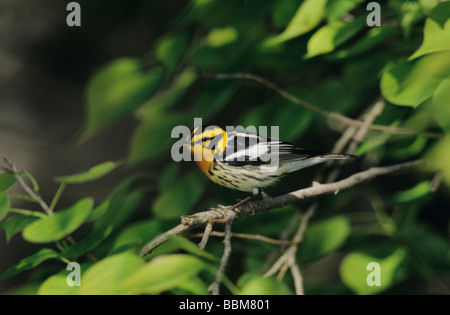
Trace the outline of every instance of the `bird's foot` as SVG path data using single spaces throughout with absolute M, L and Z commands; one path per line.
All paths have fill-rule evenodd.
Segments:
M 230 205 L 230 209 L 234 211 L 236 209 L 240 206 L 246 203 L 251 200 L 254 196 L 252 195 L 253 196 L 249 196 L 242 200 L 241 200 L 237 203 L 231 206 Z
M 268 194 L 263 191 L 261 191 L 262 198 L 265 199 L 271 198 Z

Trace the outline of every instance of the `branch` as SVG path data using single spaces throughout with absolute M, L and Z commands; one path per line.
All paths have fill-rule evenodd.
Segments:
M 426 132 L 415 130 L 373 124 L 367 125 L 363 122 L 337 113 L 329 112 L 291 94 L 285 90 L 268 80 L 254 74 L 248 73 L 233 73 L 215 74 L 202 71 L 203 75 L 215 79 L 244 79 L 254 81 L 276 92 L 286 99 L 311 111 L 340 123 L 351 126 L 364 127 L 372 130 L 376 130 L 394 134 L 413 135 L 423 135 L 430 138 L 442 137 L 442 134 L 431 132 Z
M 248 239 L 252 240 L 256 240 L 264 242 L 271 244 L 283 246 L 284 245 L 288 245 L 292 244 L 292 242 L 287 240 L 273 239 L 273 238 L 266 237 L 262 235 L 258 235 L 241 233 L 231 233 L 231 237 L 236 238 Z M 225 232 L 211 231 L 213 232 L 209 232 L 209 236 L 223 237 L 225 236 Z M 203 233 L 193 234 L 188 237 L 204 237 L 205 233 L 207 233 L 206 231 Z M 207 227 L 210 226 L 212 227 L 212 224 L 208 224 Z M 204 247 L 200 246 L 200 243 L 199 245 L 200 248 L 204 249 Z
M 12 174 L 16 179 L 19 184 L 22 188 L 32 199 L 38 203 L 41 207 L 49 216 L 53 215 L 53 211 L 51 209 L 43 199 L 31 189 L 21 176 L 20 176 L 18 171 L 14 163 L 13 163 L 4 155 L 2 155 L 4 161 L 7 165 L 7 167 L 2 167 L 4 170 Z
M 272 266 L 269 270 L 265 272 L 264 276 L 267 277 L 274 275 L 279 269 L 280 271 L 277 277 L 278 280 L 281 281 L 288 267 L 290 268 L 294 281 L 295 290 L 297 295 L 304 295 L 303 283 L 303 279 L 297 264 L 296 265 L 295 259 L 298 246 L 302 241 L 308 225 L 309 221 L 314 214 L 317 207 L 317 203 L 313 203 L 308 209 L 305 214 L 303 214 L 301 219 L 301 223 L 293 239 L 292 243 L 289 247 Z
M 219 286 L 227 264 L 228 262 L 229 257 L 231 253 L 231 227 L 232 223 L 231 222 L 227 222 L 225 228 L 225 235 L 223 243 L 224 243 L 224 250 L 215 280 L 210 286 L 208 290 L 212 292 L 213 295 L 219 295 Z
M 264 212 L 272 209 L 281 208 L 287 205 L 327 194 L 335 194 L 363 183 L 368 182 L 380 176 L 395 175 L 418 169 L 423 161 L 418 160 L 384 167 L 375 167 L 352 175 L 344 179 L 332 183 L 322 184 L 316 183 L 311 187 L 299 190 L 273 198 L 269 197 L 265 199 L 252 202 L 248 202 L 234 209 L 227 207 L 212 208 L 208 210 L 191 215 L 181 217 L 181 224 L 162 234 L 142 248 L 140 255 L 145 256 L 167 240 L 169 235 L 177 235 L 197 227 L 205 226 L 209 223 L 224 223 L 231 222 L 243 216 L 250 216 L 258 212 Z
M 205 230 L 203 234 L 202 239 L 198 246 L 200 247 L 198 248 L 204 249 L 209 238 L 212 233 L 213 225 L 210 221 L 206 226 Z

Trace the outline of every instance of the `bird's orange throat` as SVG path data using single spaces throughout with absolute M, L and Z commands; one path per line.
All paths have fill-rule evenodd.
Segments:
M 195 161 L 198 166 L 201 170 L 203 172 L 208 175 L 208 172 L 210 165 L 213 163 L 205 160 L 200 160 L 202 161 Z
M 208 171 L 210 167 L 213 163 L 214 157 L 209 151 L 205 150 L 204 150 L 200 147 L 196 147 L 194 151 L 193 149 L 193 154 L 194 160 L 198 166 L 201 170 L 203 172 L 208 175 Z

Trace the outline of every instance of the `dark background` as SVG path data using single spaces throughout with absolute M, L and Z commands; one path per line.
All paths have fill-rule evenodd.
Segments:
M 141 56 L 151 50 L 153 43 L 173 16 L 183 8 L 183 1 L 107 1 L 103 0 L 89 1 L 76 1 L 82 6 L 81 27 L 69 27 L 66 23 L 66 5 L 71 1 L 39 0 L 1 0 L 0 8 L 0 153 L 5 154 L 18 168 L 27 170 L 38 180 L 44 200 L 50 200 L 58 187 L 52 180 L 55 176 L 68 175 L 83 171 L 96 164 L 109 160 L 115 161 L 126 157 L 129 138 L 135 125 L 131 118 L 121 121 L 117 125 L 81 144 L 75 140 L 83 122 L 85 99 L 85 86 L 92 73 L 109 61 L 124 56 Z M 59 203 L 61 207 L 69 205 L 84 196 L 89 195 L 101 201 L 126 174 L 119 173 L 91 184 L 68 187 Z M 8 245 L 3 230 L 0 234 L 0 273 L 39 248 L 23 241 L 20 237 L 14 237 Z M 0 291 L 10 288 L 27 277 L 26 273 L 1 282 Z

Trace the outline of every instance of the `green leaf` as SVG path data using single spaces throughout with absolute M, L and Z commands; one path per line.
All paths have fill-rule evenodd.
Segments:
M 94 249 L 104 240 L 110 235 L 113 230 L 112 225 L 107 227 L 97 227 L 86 235 L 80 239 L 75 243 L 66 248 L 60 253 L 60 257 L 73 258 L 77 258 L 86 253 Z
M 208 35 L 206 37 L 205 41 L 207 46 L 214 48 L 223 46 L 231 43 L 237 40 L 237 39 L 239 35 L 238 31 L 233 27 L 225 27 L 223 28 L 218 28 L 212 29 Z
M 79 294 L 84 295 L 101 295 L 124 294 L 131 294 L 132 292 L 123 284 L 143 266 L 145 265 L 145 262 L 137 256 L 129 252 L 123 253 L 108 257 L 90 267 L 84 274 L 81 280 L 82 284 L 79 289 Z
M 115 239 L 114 244 L 112 250 L 120 248 L 131 244 L 137 246 L 141 246 L 163 232 L 163 226 L 161 221 L 152 219 L 145 221 L 141 221 L 126 227 L 121 232 Z
M 413 246 L 415 255 L 423 258 L 423 263 L 425 263 L 431 268 L 436 270 L 449 265 L 449 250 L 448 239 L 442 234 L 440 234 L 429 226 L 416 224 L 412 226 L 407 236 L 410 244 L 414 244 Z
M 206 267 L 205 263 L 195 257 L 182 254 L 172 254 L 170 255 L 165 255 L 157 256 L 134 273 L 134 274 L 127 278 L 123 286 L 127 288 L 127 291 L 133 294 L 157 294 L 174 288 L 197 274 Z
M 425 22 L 424 31 L 424 39 L 422 44 L 420 47 L 409 59 L 410 60 L 417 58 L 426 54 L 442 51 L 450 50 L 450 2 L 443 2 L 436 6 L 433 10 L 429 15 Z
M 6 194 L 0 193 L 0 223 L 6 215 L 7 215 L 10 208 L 10 203 L 9 198 Z
M 345 285 L 358 294 L 376 294 L 385 290 L 392 286 L 397 280 L 396 273 L 406 257 L 406 251 L 401 248 L 388 249 L 383 247 L 374 250 L 366 251 L 353 252 L 345 256 L 340 265 L 340 276 Z M 370 263 L 375 263 L 379 264 L 380 277 L 380 286 L 369 286 L 367 280 L 371 280 L 374 271 L 371 267 Z
M 267 103 L 247 111 L 243 117 L 240 123 L 243 126 L 282 126 L 279 137 L 287 141 L 294 141 L 304 131 L 310 126 L 313 120 L 313 114 L 309 111 L 291 102 L 282 100 L 277 100 L 277 106 L 272 102 Z M 270 128 L 266 131 L 270 134 Z M 275 136 L 269 134 L 267 136 Z
M 450 156 L 450 135 L 446 135 L 445 137 L 440 139 L 427 153 L 426 158 L 427 166 L 434 171 L 441 172 L 443 176 L 445 183 L 450 187 L 450 169 L 448 166 L 448 156 Z
M 27 226 L 23 231 L 23 236 L 25 240 L 34 243 L 46 243 L 59 240 L 73 232 L 82 224 L 89 215 L 94 203 L 93 198 L 84 198 L 68 208 L 57 212 L 53 215 L 36 221 Z
M 431 104 L 431 111 L 438 124 L 448 133 L 450 132 L 450 108 L 449 104 L 450 96 L 450 76 L 448 80 L 443 80 L 434 93 Z
M 390 61 L 390 57 L 384 53 L 379 53 L 375 54 L 371 54 L 364 58 L 357 58 L 359 59 L 348 63 L 344 71 L 344 85 L 348 90 L 352 94 L 358 95 L 367 88 L 371 87 L 378 84 L 385 67 Z M 338 56 L 339 52 L 335 55 Z
M 413 138 L 401 140 L 394 142 L 391 144 L 392 149 L 388 146 L 386 146 L 386 151 L 385 156 L 388 158 L 393 158 L 399 160 L 406 160 L 412 157 L 414 157 L 423 152 L 425 148 L 429 142 L 429 139 L 425 136 L 418 136 Z M 415 130 L 422 130 L 418 127 L 421 125 L 417 124 Z
M 169 241 L 173 243 L 179 247 L 180 248 L 185 250 L 189 253 L 200 257 L 214 261 L 218 261 L 218 258 L 202 249 L 199 246 L 188 239 L 184 237 L 174 236 L 169 236 Z
M 306 57 L 309 58 L 322 54 L 328 53 L 333 51 L 338 46 L 342 44 L 354 36 L 359 31 L 364 27 L 365 23 L 365 18 L 359 18 L 348 22 L 338 20 L 327 25 L 321 28 L 309 39 L 307 47 L 307 53 Z
M 161 156 L 163 153 L 167 153 L 172 143 L 169 141 L 161 141 L 161 139 L 170 139 L 172 130 L 175 126 L 187 124 L 187 117 L 185 114 L 175 113 L 167 114 L 167 110 L 174 106 L 185 94 L 190 86 L 195 82 L 196 76 L 196 72 L 191 69 L 187 69 L 178 76 L 168 89 L 161 92 L 139 109 L 134 115 L 141 121 L 131 140 L 128 157 L 128 163 L 134 165 L 141 164 Z
M 400 24 L 403 30 L 404 36 L 408 40 L 412 32 L 414 26 L 419 20 L 423 18 L 423 13 L 419 4 L 417 1 L 403 1 L 400 5 Z
M 38 291 L 38 295 L 77 295 L 79 287 L 75 286 L 71 286 L 67 285 L 67 276 L 58 274 L 50 277 L 45 280 L 41 285 Z
M 193 117 L 202 117 L 203 121 L 219 113 L 222 108 L 226 105 L 231 98 L 235 92 L 237 88 L 237 82 L 224 82 L 220 80 L 215 81 L 207 82 L 202 90 L 201 94 L 195 102 L 193 110 Z
M 206 177 L 198 171 L 194 171 L 182 177 L 168 189 L 162 192 L 155 201 L 153 205 L 153 213 L 160 218 L 165 219 L 172 219 L 187 214 L 200 198 L 205 188 Z
M 179 62 L 183 56 L 185 52 L 188 45 L 188 38 L 185 32 L 178 34 L 165 36 L 156 44 L 155 53 L 155 57 L 163 63 L 167 67 L 169 71 L 175 70 Z
M 163 170 L 158 179 L 158 184 L 159 190 L 163 191 L 170 188 L 176 181 L 179 171 L 180 167 L 180 163 L 171 163 Z
M 0 280 L 2 280 L 23 271 L 31 269 L 37 266 L 43 262 L 49 259 L 58 257 L 58 253 L 51 249 L 47 248 L 43 248 L 39 250 L 39 251 L 28 257 L 23 259 L 18 263 L 7 269 L 4 273 L 0 275 Z
M 440 1 L 438 0 L 418 0 L 419 4 L 421 7 L 425 12 L 430 11 L 436 7 L 436 5 L 438 5 Z
M 326 79 L 322 81 L 317 83 L 312 89 L 308 90 L 304 90 L 303 94 L 306 101 L 316 105 L 323 109 L 338 113 L 342 113 L 344 114 L 352 110 L 357 103 L 357 99 L 356 96 L 347 92 L 347 88 L 343 81 L 335 78 L 330 79 Z
M 353 45 L 347 48 L 344 48 L 336 52 L 336 58 L 345 58 L 365 53 L 381 43 L 387 38 L 395 33 L 395 28 L 389 25 L 385 25 L 387 26 L 373 27 L 357 42 Z M 367 59 L 362 59 L 361 62 L 362 64 Z
M 27 226 L 38 219 L 36 216 L 30 215 L 16 215 L 10 217 L 0 224 L 0 228 L 1 227 L 5 230 L 7 242 L 11 239 L 11 237 L 20 232 Z
M 10 173 L 3 173 L 1 174 L 0 175 L 0 192 L 3 192 L 15 185 L 16 181 L 16 179 L 14 175 Z
M 426 100 L 431 97 L 437 88 L 445 79 L 450 78 L 450 51 L 445 52 L 439 52 L 427 55 L 417 61 L 404 62 L 397 65 L 384 72 L 381 81 L 381 89 L 384 97 L 390 102 L 397 105 L 416 107 Z
M 279 28 L 285 28 L 288 24 L 290 20 L 294 17 L 295 12 L 299 6 L 302 0 L 280 0 L 276 2 L 272 12 L 272 16 L 274 27 Z
M 86 220 L 86 222 L 93 221 L 97 220 L 98 219 L 106 213 L 109 207 L 110 203 L 110 198 L 106 198 L 101 204 L 97 206 L 92 210 L 90 214 Z
M 69 286 L 67 283 L 67 276 L 62 274 L 56 274 L 46 279 L 41 285 L 38 290 L 38 295 L 75 295 L 78 293 L 79 287 L 75 286 Z
M 325 14 L 326 10 L 325 11 L 327 0 L 305 0 L 300 6 L 297 11 L 295 15 L 292 19 L 289 24 L 284 31 L 280 34 L 274 37 L 270 38 L 263 42 L 262 46 L 267 47 L 274 46 L 304 34 L 308 32 L 320 24 Z
M 144 192 L 141 190 L 133 190 L 134 179 L 129 179 L 118 187 L 114 192 L 110 199 L 107 210 L 103 214 L 96 222 L 96 227 L 110 227 L 116 228 L 120 226 L 126 222 L 134 212 L 138 209 L 144 195 Z
M 108 161 L 97 165 L 89 169 L 88 171 L 78 174 L 67 176 L 56 177 L 55 180 L 57 182 L 69 184 L 79 184 L 88 182 L 96 180 L 106 175 L 116 168 L 121 164 L 119 163 Z
M 392 198 L 395 203 L 402 203 L 414 201 L 418 199 L 431 193 L 431 182 L 429 181 L 424 181 L 419 183 L 413 187 L 407 190 L 400 192 L 396 193 Z
M 180 114 L 174 114 L 168 115 L 162 112 L 154 112 L 152 116 L 147 118 L 141 122 L 132 137 L 128 155 L 128 163 L 132 165 L 139 165 L 143 163 L 148 162 L 160 157 L 165 153 L 168 154 L 174 142 L 168 141 L 162 141 L 162 139 L 171 139 L 172 129 L 179 125 L 186 125 L 186 115 Z
M 203 280 L 198 277 L 194 276 L 194 277 L 179 282 L 176 287 L 173 291 L 174 294 L 185 295 L 209 295 L 210 293 L 208 290 L 208 284 L 206 284 Z
M 303 240 L 299 247 L 298 254 L 300 261 L 309 261 L 336 251 L 345 243 L 350 234 L 350 226 L 349 219 L 344 216 L 337 216 L 316 222 L 313 222 L 309 225 Z
M 241 295 L 291 295 L 293 294 L 287 286 L 283 283 L 274 278 L 270 277 L 264 277 L 260 275 L 245 275 L 238 281 L 241 282 L 241 291 L 238 293 Z
M 327 20 L 330 22 L 336 21 L 342 17 L 347 13 L 355 8 L 365 0 L 334 0 L 329 2 L 328 1 L 326 13 L 327 11 Z
M 162 81 L 163 73 L 161 69 L 152 69 L 144 74 L 140 61 L 133 59 L 119 59 L 106 66 L 97 72 L 91 79 L 88 85 L 87 92 L 86 119 L 83 134 L 84 137 L 88 136 L 94 132 L 120 119 L 133 111 L 152 95 Z
M 153 98 L 148 101 L 140 108 L 135 112 L 135 116 L 139 119 L 144 121 L 152 118 L 155 114 L 162 113 L 174 106 L 185 94 L 194 82 L 195 82 L 197 75 L 196 71 L 190 68 L 186 68 L 181 74 L 179 74 L 171 84 L 169 88 L 158 93 Z

